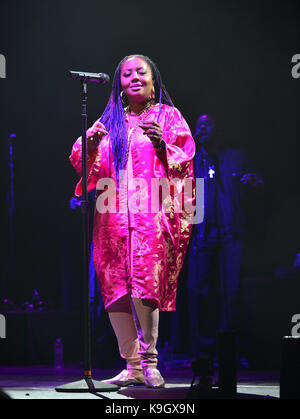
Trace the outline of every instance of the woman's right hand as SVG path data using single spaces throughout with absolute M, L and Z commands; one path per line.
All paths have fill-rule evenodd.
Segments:
M 87 138 L 87 151 L 88 155 L 89 155 L 95 151 L 99 144 L 103 136 L 107 135 L 108 133 L 105 128 L 105 127 L 101 122 L 97 121 L 96 121 L 94 125 L 90 128 L 88 129 L 86 134 Z

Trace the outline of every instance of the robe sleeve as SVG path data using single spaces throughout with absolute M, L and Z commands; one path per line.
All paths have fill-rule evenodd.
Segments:
M 166 116 L 163 128 L 163 140 L 166 146 L 156 152 L 157 156 L 155 164 L 157 171 L 162 162 L 169 179 L 175 178 L 179 178 L 181 179 L 190 175 L 193 176 L 193 158 L 195 154 L 195 143 L 189 127 L 187 123 L 179 111 L 179 110 L 173 107 Z
M 162 125 L 164 148 L 156 150 L 155 165 L 154 171 L 157 178 L 162 178 L 167 177 L 170 183 L 176 187 L 171 193 L 172 197 L 170 201 L 168 198 L 164 199 L 164 207 L 167 212 L 166 215 L 170 222 L 177 216 L 180 219 L 181 231 L 178 235 L 179 240 L 183 230 L 187 234 L 193 219 L 194 212 L 195 196 L 196 192 L 193 165 L 193 160 L 195 153 L 195 143 L 188 125 L 178 109 L 173 107 L 168 109 L 166 116 Z M 179 212 L 174 215 L 175 207 L 179 208 Z
M 80 197 L 82 194 L 82 140 L 80 136 L 77 140 L 73 146 L 72 151 L 70 157 L 70 161 L 74 168 L 76 172 L 80 177 L 80 181 L 77 184 L 75 190 L 75 196 Z M 100 151 L 98 147 L 88 158 L 87 163 L 87 189 L 89 193 L 96 188 L 97 181 L 97 177 L 93 175 L 93 167 L 100 158 Z

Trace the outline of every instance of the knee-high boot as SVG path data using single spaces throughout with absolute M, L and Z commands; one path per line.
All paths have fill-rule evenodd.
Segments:
M 160 373 L 157 368 L 158 360 L 157 356 L 158 354 L 156 347 L 158 337 L 159 315 L 159 310 L 151 301 L 134 298 L 132 298 L 132 308 L 134 315 L 136 328 L 138 333 L 139 345 L 139 353 L 141 357 L 141 365 L 143 369 L 145 380 L 145 384 L 149 387 L 164 387 L 164 381 Z
M 139 353 L 139 342 L 135 323 L 132 312 L 129 298 L 126 297 L 121 299 L 110 307 L 108 311 L 109 318 L 117 339 L 119 348 L 119 351 L 122 358 L 126 359 L 127 364 L 127 368 L 115 377 L 114 378 L 102 381 L 113 383 L 122 386 L 135 385 L 144 384 L 144 378 L 141 363 L 141 357 Z

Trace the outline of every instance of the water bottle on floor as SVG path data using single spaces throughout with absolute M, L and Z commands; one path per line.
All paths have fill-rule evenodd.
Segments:
M 54 367 L 58 369 L 63 368 L 64 366 L 64 351 L 63 344 L 60 338 L 57 338 L 54 345 Z

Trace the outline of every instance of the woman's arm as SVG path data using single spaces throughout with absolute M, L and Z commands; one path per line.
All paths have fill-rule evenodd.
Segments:
M 103 124 L 98 121 L 96 121 L 94 125 L 87 131 L 87 164 L 88 186 L 88 191 L 94 189 L 96 185 L 94 179 L 90 176 L 94 163 L 95 165 L 96 160 L 99 161 L 100 157 L 99 144 L 103 136 L 108 134 Z M 82 177 L 82 139 L 83 138 L 79 137 L 73 146 L 72 151 L 70 157 L 70 161 L 79 176 Z M 76 187 L 75 195 L 80 196 L 82 192 L 82 178 Z

